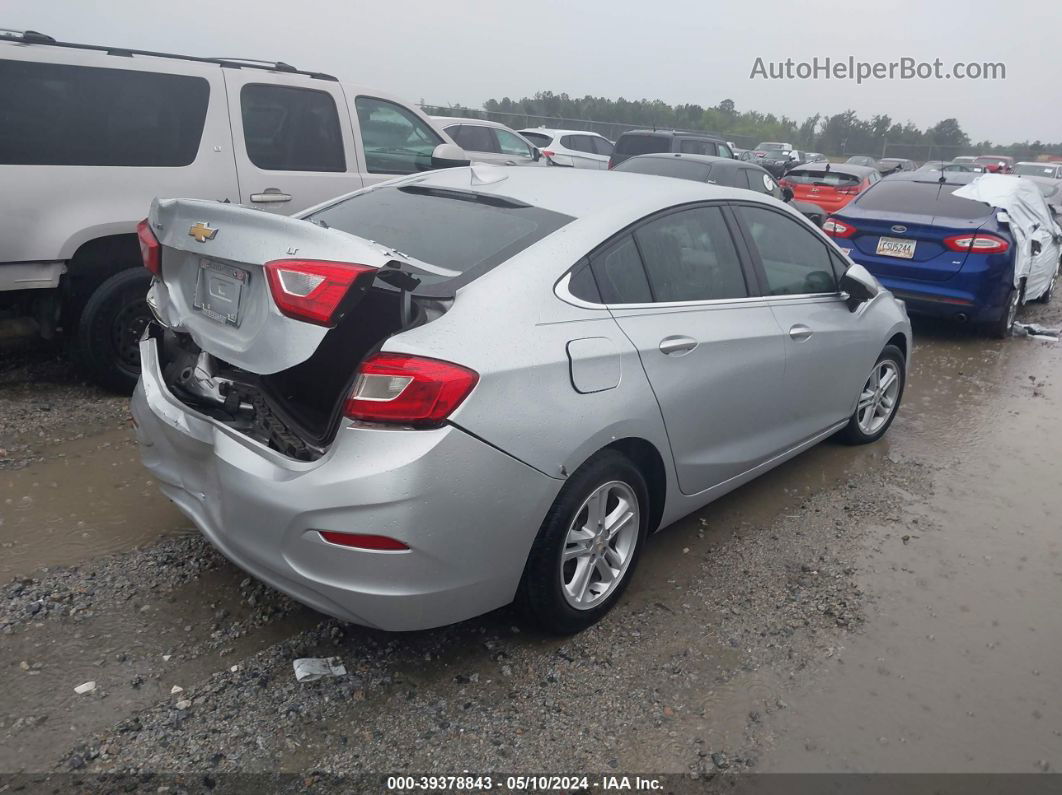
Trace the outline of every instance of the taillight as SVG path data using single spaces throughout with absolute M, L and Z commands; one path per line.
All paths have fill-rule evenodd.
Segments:
M 822 230 L 829 236 L 837 238 L 850 238 L 856 231 L 855 227 L 836 218 L 830 217 L 822 224 Z
M 861 186 L 855 186 L 839 187 L 835 188 L 835 192 L 840 194 L 847 195 L 855 195 L 860 192 Z
M 150 226 L 147 218 L 137 224 L 137 234 L 144 267 L 155 276 L 161 278 L 161 246 Z
M 615 165 L 616 165 L 615 162 L 614 157 L 610 156 L 608 162 L 607 169 L 610 170 L 614 169 Z
M 1005 240 L 994 235 L 986 234 L 964 234 L 945 238 L 943 242 L 947 248 L 953 251 L 965 252 L 972 251 L 980 253 L 1001 253 L 1007 251 L 1010 244 Z
M 378 551 L 405 551 L 409 549 L 408 545 L 401 541 L 387 536 L 370 534 L 350 533 L 319 530 L 319 535 L 326 541 L 333 544 L 350 547 Z
M 783 178 L 778 181 L 779 187 L 792 189 L 794 187 L 792 182 L 787 178 Z
M 554 157 L 555 153 L 553 151 L 549 150 L 541 150 L 541 155 L 547 158 L 551 158 Z
M 292 260 L 268 261 L 264 267 L 272 296 L 278 308 L 285 316 L 322 326 L 334 326 L 340 319 L 337 312 L 350 287 L 360 276 L 378 270 L 369 266 L 316 260 Z
M 345 404 L 344 413 L 348 418 L 369 422 L 399 424 L 420 427 L 438 426 L 461 404 L 478 382 L 479 375 L 472 370 L 445 361 L 402 354 L 380 352 L 370 357 L 360 365 L 353 389 Z

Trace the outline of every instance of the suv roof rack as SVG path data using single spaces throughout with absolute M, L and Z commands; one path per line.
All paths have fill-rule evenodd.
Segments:
M 223 58 L 194 56 L 128 48 L 74 43 L 58 41 L 52 37 L 33 30 L 20 30 L 0 28 L 0 40 L 10 40 L 25 44 L 40 44 L 65 48 L 95 51 L 123 57 L 131 57 L 137 55 L 175 59 L 195 62 L 215 64 L 225 68 L 249 68 L 293 74 L 299 74 L 318 79 L 336 81 L 336 77 L 324 73 L 299 70 L 289 64 L 279 61 L 268 61 L 244 58 Z

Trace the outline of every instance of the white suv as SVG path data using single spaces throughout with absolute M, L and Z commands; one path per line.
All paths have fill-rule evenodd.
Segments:
M 579 130 L 552 129 L 540 127 L 520 130 L 522 136 L 532 142 L 552 165 L 606 170 L 613 150 L 613 144 L 606 138 L 596 133 Z
M 497 122 L 475 118 L 431 116 L 431 120 L 460 146 L 474 162 L 484 162 L 497 165 L 546 165 L 548 161 L 542 159 L 539 150 L 526 139 L 505 125 Z
M 326 74 L 298 70 L 286 64 L 235 59 L 210 59 L 59 42 L 37 32 L 0 32 L 0 214 L 0 316 L 33 316 L 46 337 L 61 331 L 76 343 L 76 361 L 102 386 L 131 391 L 139 372 L 138 339 L 150 315 L 144 299 L 150 276 L 141 265 L 136 229 L 154 197 L 195 197 L 249 205 L 265 211 L 288 214 L 396 175 L 467 163 L 465 153 L 413 106 L 379 92 L 351 87 Z

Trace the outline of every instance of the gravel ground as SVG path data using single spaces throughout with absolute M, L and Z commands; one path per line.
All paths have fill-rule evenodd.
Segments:
M 77 565 L 26 572 L 0 589 L 0 687 L 13 695 L 0 709 L 0 771 L 153 774 L 303 773 L 327 790 L 334 775 L 381 771 L 670 772 L 709 776 L 759 770 L 800 719 L 793 696 L 828 679 L 853 646 L 875 647 L 880 626 L 889 621 L 881 581 L 867 575 L 890 549 L 918 552 L 920 539 L 942 533 L 928 507 L 954 490 L 949 475 L 960 459 L 926 441 L 966 432 L 931 411 L 941 392 L 986 391 L 1001 377 L 994 345 L 961 333 L 931 331 L 915 355 L 920 368 L 890 442 L 856 450 L 828 442 L 655 536 L 625 600 L 600 624 L 573 638 L 554 638 L 532 631 L 508 608 L 446 629 L 406 634 L 380 633 L 321 617 L 244 575 L 196 535 L 168 538 Z M 70 377 L 69 363 L 49 349 L 36 348 L 3 363 L 0 379 L 0 466 L 17 469 L 61 452 L 65 440 L 121 428 L 127 423 L 127 399 L 102 394 Z M 1012 339 L 1007 350 L 1041 375 L 1029 389 L 1048 389 L 1059 359 L 1051 345 Z M 291 661 L 304 656 L 340 658 L 347 676 L 296 683 Z M 1056 326 L 1062 311 L 1054 307 L 1027 307 L 1022 319 Z M 97 689 L 79 697 L 71 689 L 89 679 Z

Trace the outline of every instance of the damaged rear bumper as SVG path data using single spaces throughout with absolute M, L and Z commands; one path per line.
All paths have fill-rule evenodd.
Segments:
M 195 524 L 209 541 L 240 568 L 319 611 L 360 624 L 388 630 L 423 629 L 456 622 L 508 604 L 514 596 L 530 546 L 561 484 L 451 425 L 431 431 L 344 426 L 325 456 L 311 462 L 293 460 L 184 405 L 166 387 L 161 376 L 154 338 L 141 343 L 142 376 L 131 400 L 143 462 L 162 483 L 162 489 Z M 386 535 L 407 543 L 409 551 L 373 551 L 336 546 L 323 540 L 318 530 Z

